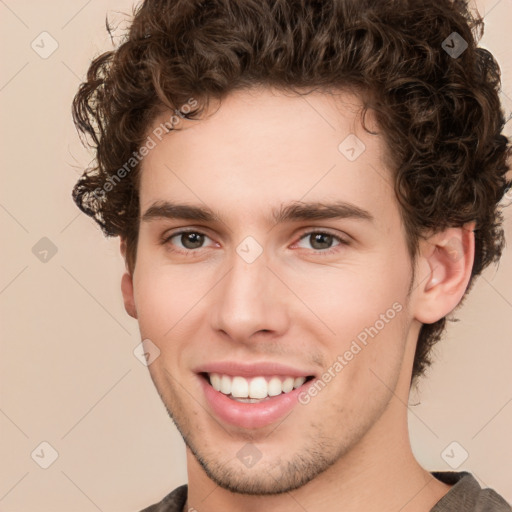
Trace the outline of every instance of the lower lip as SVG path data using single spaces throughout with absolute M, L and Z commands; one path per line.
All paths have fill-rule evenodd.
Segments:
M 215 415 L 223 421 L 232 425 L 248 429 L 252 429 L 264 427 L 273 423 L 289 413 L 298 402 L 298 396 L 313 380 L 308 381 L 301 386 L 293 390 L 288 393 L 284 393 L 258 403 L 248 403 L 238 402 L 227 397 L 228 396 L 216 390 L 208 383 L 207 378 L 200 376 L 201 385 L 208 402 Z

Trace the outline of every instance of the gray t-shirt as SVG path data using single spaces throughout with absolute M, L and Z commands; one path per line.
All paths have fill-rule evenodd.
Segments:
M 429 512 L 512 512 L 511 506 L 499 495 L 494 491 L 490 489 L 482 489 L 474 477 L 469 472 L 433 472 L 432 475 L 439 480 L 449 485 L 453 486 Z M 185 484 L 177 488 L 169 494 L 160 502 L 144 509 L 140 512 L 182 512 L 186 502 L 187 496 L 187 485 Z

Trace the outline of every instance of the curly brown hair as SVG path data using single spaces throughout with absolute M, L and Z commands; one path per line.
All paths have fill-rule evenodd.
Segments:
M 212 99 L 221 99 L 235 90 L 266 86 L 301 94 L 298 90 L 356 90 L 364 102 L 363 117 L 369 107 L 374 110 L 378 126 L 388 146 L 396 196 L 405 225 L 410 256 L 415 262 L 420 239 L 427 232 L 438 232 L 450 226 L 461 226 L 474 219 L 476 248 L 471 277 L 466 293 L 483 269 L 500 258 L 504 244 L 503 219 L 499 203 L 510 184 L 506 176 L 511 148 L 502 131 L 506 121 L 499 100 L 500 68 L 490 52 L 476 46 L 483 33 L 483 21 L 478 13 L 471 13 L 464 0 L 146 0 L 134 10 L 131 25 L 117 49 L 101 54 L 91 62 L 86 79 L 80 86 L 72 104 L 73 119 L 80 135 L 90 136 L 95 153 L 95 166 L 86 169 L 74 188 L 72 197 L 82 211 L 96 220 L 106 236 L 119 236 L 126 241 L 126 258 L 130 273 L 135 269 L 139 222 L 139 201 L 138 194 L 140 161 L 113 184 L 113 177 L 137 153 L 157 115 L 170 110 L 187 119 L 198 119 Z M 447 317 L 421 327 L 413 368 L 413 380 L 430 365 L 429 350 L 441 338 Z M 453 37 L 467 47 L 459 56 L 447 51 L 455 45 Z M 193 97 L 198 108 L 183 113 L 179 108 L 188 104 Z

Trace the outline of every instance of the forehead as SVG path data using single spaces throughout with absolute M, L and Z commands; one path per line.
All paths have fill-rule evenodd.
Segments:
M 318 91 L 304 96 L 268 89 L 254 89 L 232 93 L 220 103 L 212 103 L 200 120 L 180 120 L 177 129 L 162 137 L 161 141 L 154 135 L 156 127 L 170 119 L 172 113 L 165 113 L 155 120 L 148 133 L 156 143 L 142 162 L 140 187 L 141 213 L 158 201 L 166 201 L 206 205 L 221 214 L 234 215 L 239 221 L 252 222 L 260 215 L 268 217 L 268 212 L 292 201 L 344 201 L 352 203 L 383 218 L 384 210 L 396 210 L 390 170 L 385 167 L 386 148 L 381 136 L 370 134 L 363 129 L 360 119 L 362 104 L 359 98 L 351 93 L 340 92 L 333 96 Z M 370 114 L 365 117 L 368 130 L 377 131 Z

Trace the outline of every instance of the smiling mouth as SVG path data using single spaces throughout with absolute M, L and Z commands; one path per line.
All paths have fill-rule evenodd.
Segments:
M 209 385 L 219 392 L 236 402 L 249 403 L 258 403 L 270 400 L 274 397 L 289 393 L 312 380 L 315 376 L 308 376 L 296 377 L 283 375 L 265 376 L 256 376 L 249 378 L 218 373 L 211 373 L 201 372 L 199 375 L 206 380 Z

